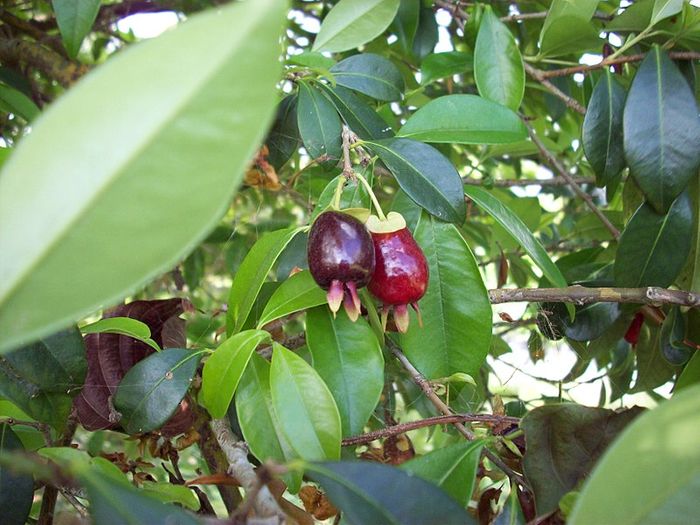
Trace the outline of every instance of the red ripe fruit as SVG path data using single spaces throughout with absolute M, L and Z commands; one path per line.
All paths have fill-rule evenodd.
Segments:
M 634 346 L 637 344 L 641 330 L 644 320 L 643 314 L 637 313 L 634 318 L 623 338 L 629 343 Z
M 385 320 L 389 307 L 393 307 L 394 320 L 399 331 L 404 333 L 407 329 L 409 320 L 407 306 L 411 305 L 418 315 L 419 323 L 422 324 L 417 301 L 422 298 L 427 289 L 429 274 L 427 261 L 423 252 L 408 229 L 402 215 L 391 211 L 384 222 L 373 215 L 366 221 L 373 240 L 375 253 L 375 270 L 368 287 L 369 291 L 384 304 L 383 316 Z
M 310 228 L 307 253 L 310 272 L 317 284 L 328 291 L 327 297 L 329 305 L 334 314 L 338 311 L 342 302 L 349 317 L 354 321 L 360 316 L 361 304 L 356 290 L 368 285 L 375 266 L 374 247 L 369 233 L 362 222 L 350 215 L 335 211 L 327 211 L 318 216 Z

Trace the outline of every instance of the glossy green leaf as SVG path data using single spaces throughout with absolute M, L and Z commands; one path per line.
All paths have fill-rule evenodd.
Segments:
M 392 24 L 392 31 L 397 35 L 399 42 L 406 53 L 410 54 L 418 27 L 421 4 L 421 0 L 400 0 L 400 5 L 396 16 Z
M 45 446 L 44 435 L 37 429 L 32 427 L 22 426 L 17 426 L 13 427 L 13 431 L 20 440 L 26 450 L 33 451 Z M 4 399 L 0 399 L 0 416 L 12 418 L 16 420 L 33 421 L 34 419 L 9 400 Z
M 17 115 L 28 122 L 32 122 L 39 114 L 40 110 L 32 100 L 20 91 L 12 87 L 0 83 L 0 107 L 6 111 Z
M 633 31 L 638 32 L 643 30 L 648 26 L 650 22 L 655 0 L 638 0 L 626 7 L 622 13 L 614 17 L 613 20 L 606 25 L 606 30 L 611 31 Z
M 279 345 L 274 344 L 272 361 L 270 369 L 270 388 L 274 409 L 277 414 L 280 427 L 288 441 L 299 457 L 309 460 L 340 459 L 341 421 L 337 406 L 330 391 L 318 373 L 298 355 Z
M 606 70 L 597 83 L 591 96 L 583 123 L 582 140 L 584 152 L 595 173 L 598 186 L 606 186 L 615 180 L 625 166 L 623 147 L 622 124 L 624 104 L 626 95 L 625 90 L 610 72 Z
M 113 317 L 109 318 L 105 318 L 84 326 L 79 330 L 85 335 L 95 333 L 110 333 L 124 335 L 134 338 L 147 344 L 157 351 L 160 351 L 160 347 L 151 337 L 151 332 L 149 327 L 144 323 L 136 319 L 125 317 Z
M 29 515 L 32 505 L 34 490 L 34 481 L 31 475 L 15 473 L 4 464 L 0 469 L 0 514 L 5 525 L 24 525 Z M 15 452 L 24 452 L 24 446 L 8 424 L 0 424 L 0 454 L 7 454 Z
M 321 84 L 321 88 L 326 93 L 348 127 L 362 139 L 365 140 L 380 139 L 390 137 L 393 133 L 389 125 L 365 102 L 351 90 L 338 85 L 331 87 Z
M 400 1 L 396 0 L 340 0 L 330 11 L 322 22 L 321 27 L 313 45 L 313 51 L 323 51 L 340 52 L 356 48 L 380 35 L 390 25 L 397 13 Z
M 700 118 L 694 97 L 686 80 L 665 52 L 654 46 L 641 64 L 633 81 L 625 105 L 623 122 L 625 155 L 633 177 L 651 205 L 658 213 L 666 213 L 674 201 L 686 187 L 700 166 L 700 150 L 697 146 L 697 139 L 700 135 Z
M 679 376 L 675 386 L 674 392 L 678 392 L 691 386 L 700 383 L 700 352 L 696 351 L 694 354 L 685 366 Z
M 224 418 L 237 387 L 252 355 L 258 345 L 271 337 L 269 333 L 261 330 L 247 330 L 238 333 L 225 340 L 205 362 L 202 373 L 202 385 L 200 397 L 200 401 L 209 412 L 213 418 Z
M 426 85 L 437 80 L 454 75 L 467 73 L 473 71 L 474 63 L 474 56 L 470 53 L 459 51 L 453 51 L 449 52 L 435 53 L 427 56 L 421 63 L 421 84 Z
M 378 100 L 389 101 L 400 100 L 404 87 L 404 81 L 400 71 L 391 61 L 382 56 L 371 53 L 353 55 L 335 64 L 330 70 L 336 83 L 364 94 Z
M 492 311 L 487 292 L 473 254 L 455 226 L 437 220 L 424 214 L 419 222 L 414 235 L 425 254 L 429 268 L 429 284 L 425 295 L 419 302 L 425 326 L 420 327 L 413 313 L 408 332 L 401 336 L 401 346 L 411 362 L 429 379 L 447 377 L 459 371 L 476 377 L 490 347 L 492 320 Z
M 574 525 L 612 523 L 623 525 L 663 523 L 668 524 L 685 524 L 694 522 L 700 514 L 700 500 L 696 497 L 700 488 L 700 447 L 697 447 L 696 429 L 700 427 L 700 386 L 694 386 L 676 394 L 670 401 L 665 401 L 633 422 L 605 453 L 583 487 L 568 522 Z
M 474 95 L 445 95 L 429 102 L 410 117 L 399 131 L 397 136 L 428 142 L 475 144 L 494 144 L 515 142 L 527 138 L 527 130 L 515 112 L 501 105 Z
M 625 287 L 659 286 L 665 287 L 671 284 L 681 271 L 689 254 L 693 224 L 693 211 L 687 191 L 677 198 L 666 215 L 658 215 L 648 203 L 643 204 L 632 217 L 621 236 L 614 265 L 615 281 L 618 286 Z
M 175 265 L 219 222 L 272 117 L 280 66 L 278 39 L 287 10 L 284 2 L 264 0 L 233 5 L 195 16 L 176 29 L 129 49 L 94 70 L 49 108 L 5 164 L 0 180 L 0 243 L 4 255 L 0 259 L 0 350 L 7 350 L 61 328 L 77 318 L 118 300 Z
M 72 58 L 76 57 L 79 51 L 84 38 L 91 30 L 100 8 L 100 0 L 52 0 L 54 11 L 56 15 L 56 19 L 62 38 L 65 49 Z
M 253 455 L 261 462 L 271 460 L 280 463 L 284 463 L 298 457 L 291 446 L 281 429 L 279 418 L 273 406 L 272 397 L 270 389 L 270 364 L 257 354 L 253 354 L 251 359 L 243 374 L 236 393 L 235 403 L 238 420 L 244 439 Z M 299 489 L 301 481 L 301 473 L 291 472 L 283 477 L 291 492 L 296 493 Z
M 7 354 L 0 358 L 0 395 L 10 400 L 34 419 L 50 425 L 60 431 L 64 427 L 71 409 L 72 397 L 77 395 L 85 380 L 87 365 L 83 340 L 77 328 L 72 328 L 44 338 Z
M 365 143 L 381 160 L 394 175 L 403 191 L 425 210 L 443 220 L 456 223 L 463 223 L 466 214 L 461 179 L 453 165 L 435 148 L 417 141 L 401 138 L 369 142 Z
M 432 483 L 397 468 L 378 463 L 354 461 L 350 462 L 329 462 L 305 464 L 305 474 L 323 488 L 334 505 L 341 510 L 350 525 L 380 524 L 385 525 L 424 525 L 428 524 L 453 525 L 469 525 L 475 523 L 473 519 L 458 503 Z
M 269 300 L 258 322 L 258 327 L 262 328 L 268 323 L 286 316 L 290 314 L 326 303 L 326 292 L 317 285 L 309 271 L 303 271 L 295 274 L 281 284 L 275 291 Z
M 680 13 L 683 7 L 684 0 L 655 0 L 654 2 L 650 24 L 654 25 L 660 21 Z
M 651 327 L 646 326 L 642 328 L 638 343 L 635 348 L 635 352 L 637 373 L 636 380 L 631 392 L 648 392 L 672 380 L 672 379 L 678 368 L 673 366 L 665 359 L 661 349 L 661 329 L 658 327 Z
M 660 341 L 661 351 L 665 359 L 672 365 L 682 365 L 686 363 L 693 354 L 693 350 L 688 346 L 683 343 L 686 336 L 685 319 L 678 306 L 672 306 L 668 312 L 662 324 L 660 336 Z
M 583 49 L 599 44 L 598 30 L 590 20 L 593 15 L 600 0 L 553 0 L 547 14 L 540 33 L 539 44 L 541 55 L 555 56 L 573 53 L 579 53 Z
M 448 494 L 464 507 L 468 505 L 473 489 L 484 443 L 480 441 L 473 441 L 460 443 L 432 451 L 425 455 L 417 457 L 401 465 L 401 469 L 427 480 L 442 488 Z
M 345 181 L 341 194 L 340 205 L 340 209 L 353 208 L 369 208 L 371 204 L 370 198 L 363 185 L 358 181 Z M 312 214 L 312 221 L 321 213 L 329 208 L 333 199 L 337 185 L 343 175 L 341 174 L 330 181 L 323 190 L 318 199 L 317 204 Z M 371 171 L 365 170 L 363 174 L 371 183 Z
M 166 503 L 177 503 L 184 507 L 194 511 L 198 511 L 201 505 L 195 494 L 189 487 L 182 485 L 177 485 L 166 482 L 155 483 L 149 482 L 143 484 L 142 489 L 143 494 L 153 499 Z
M 262 286 L 269 274 L 275 262 L 284 249 L 301 229 L 292 227 L 267 233 L 258 240 L 244 259 L 234 277 L 229 295 L 227 317 L 227 332 L 229 336 L 241 330 L 249 315 Z
M 334 317 L 326 305 L 312 309 L 307 313 L 306 324 L 307 343 L 313 360 L 313 367 L 327 385 L 335 400 L 340 415 L 343 437 L 360 434 L 377 405 L 384 386 L 384 360 L 379 343 L 368 323 L 362 317 L 353 323 L 343 310 Z
M 276 116 L 271 129 L 266 140 L 266 144 L 269 152 L 268 158 L 271 164 L 278 170 L 284 165 L 297 150 L 300 144 L 300 140 L 297 121 L 297 94 L 290 94 L 281 101 L 278 106 Z
M 567 283 L 560 270 L 552 261 L 542 245 L 534 236 L 520 218 L 505 206 L 486 189 L 475 186 L 465 186 L 464 190 L 467 196 L 473 200 L 510 234 L 533 260 L 542 271 L 544 276 L 556 287 L 566 287 Z
M 512 34 L 508 28 L 493 12 L 489 5 L 484 10 L 476 42 L 474 57 L 474 75 L 479 92 L 482 97 L 508 107 L 514 111 L 518 109 L 524 95 L 525 77 L 523 62 L 519 49 Z
M 533 487 L 538 515 L 546 514 L 556 509 L 562 496 L 576 487 L 579 482 L 587 476 L 603 452 L 623 429 L 627 425 L 642 411 L 638 408 L 632 409 L 621 412 L 597 408 L 591 408 L 570 403 L 541 406 L 532 410 L 523 419 L 520 426 L 524 430 L 527 444 L 527 450 L 523 462 L 525 473 Z
M 299 132 L 305 147 L 312 158 L 318 158 L 325 155 L 329 160 L 324 163 L 328 166 L 334 165 L 341 156 L 341 121 L 334 106 L 317 87 L 300 81 L 297 111 L 297 121 Z
M 434 52 L 434 49 L 439 39 L 439 32 L 434 10 L 429 7 L 421 7 L 418 26 L 414 40 L 412 53 L 420 60 L 429 54 Z
M 113 400 L 115 408 L 122 416 L 120 423 L 127 433 L 134 434 L 149 432 L 163 425 L 176 410 L 189 388 L 203 353 L 180 348 L 169 348 L 144 359 L 129 370 L 120 382 Z
M 290 56 L 287 60 L 288 63 L 318 69 L 328 69 L 333 66 L 336 62 L 334 59 L 324 56 L 321 52 L 302 52 L 304 53 Z

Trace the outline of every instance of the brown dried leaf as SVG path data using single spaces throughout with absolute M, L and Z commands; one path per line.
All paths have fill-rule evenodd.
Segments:
M 300 489 L 299 496 L 302 501 L 307 512 L 312 514 L 316 519 L 322 521 L 334 516 L 337 515 L 338 511 L 327 498 L 325 494 L 309 484 Z

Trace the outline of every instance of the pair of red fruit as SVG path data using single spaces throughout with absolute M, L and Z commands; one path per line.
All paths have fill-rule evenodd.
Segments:
M 397 329 L 401 332 L 407 331 L 409 322 L 408 305 L 412 306 L 421 322 L 417 301 L 425 294 L 428 282 L 428 266 L 425 256 L 406 226 L 405 220 L 399 213 L 390 212 L 384 220 L 372 215 L 365 224 L 353 216 L 337 211 L 327 211 L 318 216 L 310 229 L 307 254 L 310 272 L 314 279 L 323 289 L 328 290 L 328 303 L 333 313 L 337 312 L 342 304 L 351 320 L 356 321 L 361 312 L 361 304 L 356 290 L 366 286 L 373 295 L 382 302 L 382 315 L 384 323 L 391 307 Z

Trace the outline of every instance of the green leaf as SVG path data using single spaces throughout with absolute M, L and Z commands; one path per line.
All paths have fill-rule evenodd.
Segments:
M 75 58 L 79 51 L 84 38 L 91 30 L 100 8 L 100 0 L 52 0 L 53 8 L 56 15 L 56 19 L 62 38 L 64 46 L 70 57 Z
M 343 436 L 360 434 L 377 405 L 384 386 L 384 360 L 379 343 L 368 323 L 362 317 L 353 323 L 344 311 L 340 311 L 335 317 L 325 305 L 312 309 L 307 313 L 306 324 L 307 342 L 313 361 L 313 366 L 330 390 L 336 402 L 340 415 Z
M 229 336 L 241 330 L 249 315 L 262 286 L 271 270 L 275 262 L 284 249 L 301 230 L 297 228 L 292 227 L 265 234 L 258 240 L 244 259 L 234 277 L 229 295 L 227 317 L 227 332 Z
M 202 353 L 180 348 L 170 348 L 143 359 L 128 371 L 119 384 L 113 399 L 115 408 L 122 414 L 121 425 L 128 434 L 140 434 L 159 428 L 173 415 L 190 386 L 200 360 Z
M 674 392 L 678 392 L 700 382 L 700 352 L 696 351 L 680 373 L 675 386 Z
M 641 64 L 633 81 L 625 105 L 623 122 L 625 155 L 633 177 L 651 205 L 658 213 L 666 213 L 674 201 L 686 187 L 700 165 L 700 150 L 697 146 L 697 138 L 700 134 L 700 119 L 696 102 L 687 82 L 676 66 L 661 48 L 654 47 Z
M 653 6 L 650 24 L 654 25 L 660 21 L 675 15 L 681 12 L 683 8 L 684 0 L 655 0 Z
M 302 52 L 304 53 L 290 56 L 287 60 L 288 63 L 318 69 L 329 69 L 337 62 L 333 59 L 325 56 L 321 53 L 317 52 Z
M 618 286 L 627 287 L 659 286 L 665 287 L 671 284 L 681 271 L 689 254 L 693 224 L 693 211 L 689 195 L 685 191 L 673 204 L 666 215 L 658 215 L 648 203 L 643 204 L 635 213 L 625 228 L 620 239 L 614 266 L 615 281 Z
M 221 344 L 211 356 L 205 362 L 202 373 L 202 384 L 200 401 L 209 412 L 213 418 L 224 418 L 237 387 L 252 355 L 258 345 L 271 337 L 269 333 L 261 330 L 247 330 L 233 335 Z
M 362 184 L 358 181 L 345 181 L 341 194 L 340 205 L 340 209 L 355 208 L 368 208 L 371 202 L 368 193 Z M 317 204 L 312 214 L 312 221 L 321 213 L 329 208 L 333 199 L 338 183 L 343 175 L 341 174 L 330 181 L 323 190 L 318 199 Z M 371 182 L 372 173 L 368 170 L 364 170 L 363 175 Z
M 607 69 L 597 82 L 590 100 L 583 123 L 582 140 L 584 152 L 595 173 L 598 186 L 605 186 L 616 180 L 625 165 L 623 147 L 622 126 L 623 112 L 626 93 L 623 87 Z
M 474 95 L 447 95 L 432 100 L 412 115 L 398 132 L 397 136 L 428 142 L 475 144 L 495 144 L 515 142 L 527 138 L 527 130 L 515 112 L 501 105 Z
M 519 217 L 504 205 L 486 189 L 476 186 L 465 186 L 464 190 L 467 196 L 473 200 L 510 234 L 533 260 L 542 271 L 544 276 L 556 287 L 564 287 L 568 285 L 560 270 L 553 262 L 541 244 L 528 229 Z
M 351 90 L 338 85 L 334 87 L 330 87 L 320 83 L 319 85 L 329 98 L 349 128 L 359 136 L 362 140 L 380 139 L 389 137 L 393 135 L 391 128 L 368 104 L 361 99 Z
M 275 291 L 269 300 L 258 322 L 258 328 L 262 328 L 267 324 L 290 314 L 326 303 L 326 293 L 317 285 L 309 271 L 302 271 L 295 274 L 281 284 Z
M 361 53 L 347 58 L 334 65 L 330 70 L 336 83 L 381 101 L 393 101 L 400 100 L 404 89 L 404 81 L 400 71 L 391 61 L 382 56 L 371 53 Z
M 72 399 L 77 394 L 84 383 L 87 370 L 87 364 L 83 340 L 77 328 L 72 328 L 44 338 L 0 357 L 0 395 L 10 400 L 34 419 L 50 425 L 60 431 L 64 427 L 71 409 Z
M 401 335 L 401 345 L 411 362 L 429 379 L 447 377 L 459 371 L 478 378 L 479 370 L 489 351 L 492 325 L 492 311 L 487 292 L 473 254 L 455 226 L 441 222 L 424 214 L 417 226 L 415 237 L 425 254 L 429 268 L 429 284 L 425 295 L 419 302 L 425 326 L 420 327 L 413 313 L 407 334 Z
M 407 54 L 411 53 L 414 40 L 418 27 L 421 4 L 421 0 L 401 0 L 397 14 L 392 24 L 392 31 L 396 34 L 403 49 Z
M 269 152 L 268 158 L 271 164 L 278 170 L 284 165 L 297 150 L 300 144 L 300 140 L 297 121 L 297 94 L 290 94 L 279 103 L 275 120 L 266 141 Z
M 0 514 L 5 525 L 24 525 L 31 511 L 34 489 L 34 481 L 31 475 L 15 473 L 6 466 L 0 466 Z M 24 446 L 8 424 L 1 424 L 0 429 L 0 454 L 6 454 L 24 452 Z
M 194 493 L 189 487 L 182 485 L 176 485 L 166 482 L 162 482 L 156 483 L 148 482 L 143 484 L 142 489 L 142 493 L 149 497 L 164 503 L 177 503 L 184 507 L 194 511 L 198 511 L 201 505 Z
M 1 351 L 46 335 L 103 306 L 113 303 L 177 264 L 216 225 L 231 201 L 231 196 L 261 140 L 274 111 L 280 65 L 278 40 L 287 11 L 284 1 L 264 0 L 244 4 L 240 3 L 195 16 L 176 29 L 129 49 L 94 70 L 49 108 L 5 164 L 0 180 L 0 315 Z
M 270 375 L 270 389 L 274 408 L 282 431 L 298 456 L 306 460 L 340 459 L 341 421 L 337 407 L 330 391 L 317 372 L 300 357 L 279 344 L 274 344 Z
M 655 0 L 638 0 L 626 7 L 622 13 L 614 18 L 611 22 L 606 25 L 606 31 L 613 31 L 617 32 L 628 31 L 640 32 L 649 26 L 654 5 Z
M 640 407 L 620 412 L 604 409 L 587 407 L 570 403 L 543 406 L 533 409 L 522 420 L 520 426 L 524 431 L 528 448 L 523 461 L 524 471 L 534 490 L 538 516 L 557 509 L 559 501 L 563 495 L 575 488 L 579 482 L 587 476 L 603 452 L 623 429 L 627 425 L 641 412 Z
M 618 525 L 630 525 L 644 523 L 693 523 L 700 514 L 700 499 L 696 498 L 700 485 L 700 447 L 697 447 L 696 429 L 700 427 L 700 385 L 684 390 L 634 421 L 615 442 L 601 459 L 583 487 L 569 520 L 572 525 L 603 523 L 614 523 Z
M 40 114 L 40 110 L 32 100 L 20 91 L 12 87 L 0 83 L 0 105 L 5 111 L 10 112 L 19 116 L 26 121 L 30 123 Z
M 540 33 L 539 44 L 541 55 L 555 56 L 573 53 L 580 53 L 584 50 L 593 46 L 599 45 L 600 41 L 598 35 L 599 31 L 591 21 L 593 15 L 600 0 L 553 0 L 549 9 Z
M 474 521 L 458 503 L 433 484 L 423 479 L 391 466 L 372 462 L 351 461 L 353 462 L 337 462 L 309 463 L 305 464 L 305 475 L 321 485 L 334 505 L 340 509 L 350 525 L 380 524 L 395 525 L 424 525 L 430 523 L 445 525 L 474 525 Z
M 483 445 L 483 441 L 473 441 L 460 443 L 432 451 L 425 455 L 417 457 L 401 465 L 401 469 L 411 473 L 433 483 L 441 488 L 464 507 L 468 505 L 473 491 L 478 467 L 480 462 Z
M 467 73 L 473 71 L 474 63 L 474 58 L 471 53 L 456 51 L 446 52 L 430 54 L 421 62 L 421 84 L 426 85 L 437 80 L 454 75 Z
M 105 318 L 84 326 L 79 330 L 85 335 L 95 333 L 110 333 L 124 335 L 134 338 L 147 344 L 157 351 L 161 350 L 157 343 L 151 337 L 151 332 L 149 327 L 144 323 L 136 319 L 125 317 L 113 317 L 109 318 Z
M 466 215 L 461 179 L 454 167 L 440 152 L 430 146 L 414 140 L 400 138 L 380 140 L 365 143 L 378 156 L 396 178 L 402 190 L 425 210 L 439 218 L 451 222 L 462 223 Z
M 265 359 L 254 353 L 242 376 L 236 393 L 235 406 L 239 424 L 244 438 L 252 454 L 261 462 L 272 460 L 279 463 L 284 463 L 298 457 L 282 432 L 278 415 L 274 410 L 270 388 L 270 365 Z M 299 489 L 301 481 L 301 473 L 291 472 L 283 477 L 291 492 L 296 493 Z
M 330 159 L 323 164 L 331 167 L 336 164 L 341 155 L 341 121 L 335 108 L 330 100 L 315 86 L 300 81 L 297 111 L 297 124 L 304 146 L 312 158 L 318 158 L 325 155 Z
M 480 95 L 485 98 L 510 108 L 515 111 L 519 108 L 524 94 L 525 74 L 521 54 L 513 36 L 508 28 L 496 16 L 490 6 L 485 6 L 476 42 L 474 58 L 474 75 Z
M 399 0 L 340 0 L 330 11 L 322 22 L 321 27 L 313 45 L 312 51 L 321 51 L 340 52 L 356 48 L 380 35 L 388 28 L 396 15 L 400 4 Z
M 677 369 L 666 360 L 661 350 L 661 329 L 657 327 L 650 328 L 644 327 L 641 332 L 639 340 L 635 350 L 637 365 L 637 377 L 631 392 L 648 392 L 666 383 L 672 379 Z

